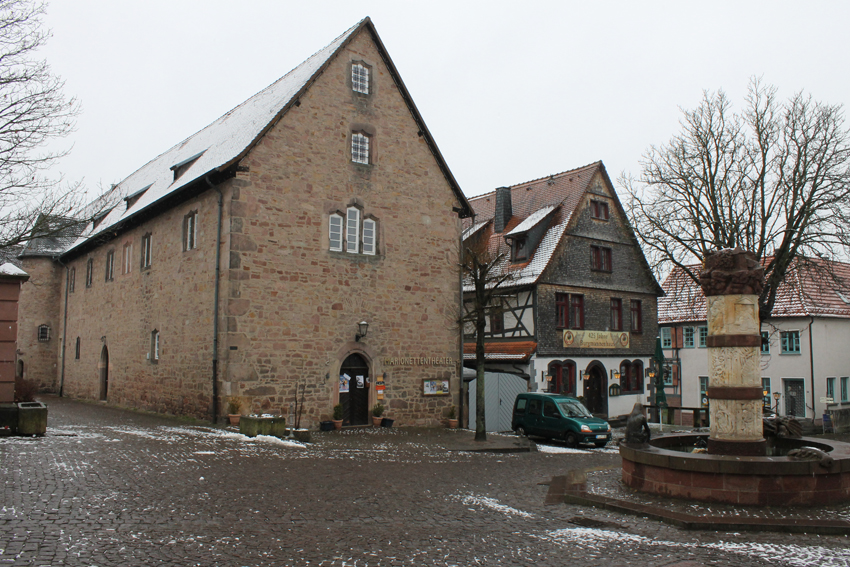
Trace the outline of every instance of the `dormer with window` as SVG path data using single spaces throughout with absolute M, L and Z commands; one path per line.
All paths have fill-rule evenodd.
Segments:
M 143 188 L 124 198 L 126 205 L 125 210 L 129 210 L 139 199 L 152 185 L 151 183 Z
M 194 155 L 175 164 L 170 168 L 174 174 L 173 180 L 176 181 L 203 155 L 206 150 L 204 150 Z
M 511 262 L 524 262 L 530 259 L 549 227 L 551 218 L 556 210 L 556 206 L 547 206 L 536 211 L 504 236 L 505 240 L 511 247 Z

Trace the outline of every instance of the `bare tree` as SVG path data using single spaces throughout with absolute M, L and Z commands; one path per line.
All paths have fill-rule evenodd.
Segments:
M 50 179 L 48 169 L 67 152 L 50 152 L 44 148 L 49 142 L 67 135 L 73 130 L 75 116 L 80 112 L 77 102 L 63 94 L 64 81 L 52 74 L 46 62 L 38 58 L 37 51 L 51 35 L 42 26 L 45 5 L 37 0 L 0 0 L 0 252 L 26 240 L 59 233 L 79 221 L 72 218 L 82 210 L 83 201 L 77 186 L 64 184 L 61 179 Z M 42 222 L 47 217 L 52 222 Z
M 629 192 L 628 215 L 654 269 L 662 274 L 677 266 L 696 281 L 700 264 L 707 253 L 720 249 L 738 247 L 754 252 L 765 268 L 766 285 L 759 301 L 761 320 L 768 318 L 776 300 L 776 293 L 792 262 L 811 263 L 811 269 L 828 269 L 830 263 L 811 260 L 832 259 L 846 251 L 850 236 L 850 134 L 845 126 L 842 106 L 821 103 L 800 92 L 784 102 L 777 101 L 776 88 L 752 78 L 743 112 L 735 112 L 724 91 L 706 92 L 698 108 L 683 111 L 682 130 L 665 145 L 650 147 L 641 162 L 642 172 L 638 178 L 622 175 L 619 182 Z
M 471 291 L 468 296 L 465 292 L 464 312 L 461 322 L 464 328 L 471 327 L 474 331 L 476 343 L 475 353 L 476 369 L 476 421 L 475 441 L 486 441 L 485 412 L 485 359 L 484 334 L 488 317 L 503 311 L 501 295 L 504 287 L 514 279 L 514 274 L 508 268 L 506 254 L 491 248 L 485 239 L 471 239 L 471 242 L 464 242 L 461 265 L 465 290 Z

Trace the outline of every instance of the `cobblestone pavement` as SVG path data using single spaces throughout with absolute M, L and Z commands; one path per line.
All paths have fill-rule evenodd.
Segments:
M 232 566 L 265 565 L 358 566 L 398 565 L 671 566 L 849 566 L 848 538 L 811 535 L 687 532 L 656 522 L 577 506 L 543 504 L 549 479 L 570 469 L 613 465 L 620 461 L 615 449 L 507 454 L 455 453 L 442 448 L 447 437 L 466 433 L 402 428 L 316 433 L 312 445 L 298 446 L 267 438 L 247 439 L 228 430 L 57 398 L 44 398 L 50 408 L 48 435 L 41 439 L 0 438 L 0 466 L 4 476 L 0 516 L 0 565 L 173 565 Z

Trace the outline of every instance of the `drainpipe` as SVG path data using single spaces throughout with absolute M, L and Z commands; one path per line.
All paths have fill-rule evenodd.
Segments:
M 815 384 L 814 373 L 813 350 L 813 329 L 814 317 L 810 316 L 809 335 L 810 364 L 810 379 L 812 402 L 813 418 L 813 424 L 816 417 L 815 399 Z M 805 394 L 804 396 L 804 409 L 805 407 Z
M 57 256 L 55 259 L 58 263 L 64 267 L 66 271 L 66 283 L 63 322 L 62 344 L 61 361 L 61 366 L 59 390 L 59 397 L 63 397 L 65 367 L 67 328 L 68 300 L 69 296 L 69 290 L 70 272 L 68 267 L 62 263 L 61 259 Z
M 218 414 L 218 334 L 220 278 L 221 237 L 222 231 L 223 194 L 220 188 L 209 180 L 209 176 L 205 176 L 205 180 L 209 187 L 216 190 L 219 196 L 218 203 L 217 237 L 216 241 L 215 270 L 213 318 L 213 347 L 212 370 L 212 408 L 211 415 L 213 424 L 217 424 Z
M 458 273 L 460 306 L 459 304 L 459 363 L 460 367 L 459 386 L 458 415 L 460 426 L 463 427 L 464 393 L 464 387 L 465 383 L 464 376 L 464 360 L 463 356 L 464 338 L 464 327 L 463 320 L 464 312 L 463 289 L 463 227 L 462 222 L 459 218 L 461 225 L 461 231 L 459 235 L 459 259 L 461 263 Z M 473 216 L 473 225 L 474 227 L 474 214 Z

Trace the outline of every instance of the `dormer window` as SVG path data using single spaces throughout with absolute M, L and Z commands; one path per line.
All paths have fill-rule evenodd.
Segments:
M 514 238 L 513 241 L 512 251 L 513 255 L 513 261 L 523 261 L 528 259 L 529 253 L 529 244 L 527 235 L 522 235 Z
M 181 177 L 203 154 L 205 150 L 188 158 L 174 165 L 170 168 L 174 173 L 174 181 Z
M 369 94 L 369 77 L 370 69 L 361 63 L 354 63 L 351 67 L 351 78 L 353 91 L 362 94 Z
M 138 191 L 124 198 L 126 205 L 126 209 L 131 208 L 139 199 L 153 184 L 150 184 Z

